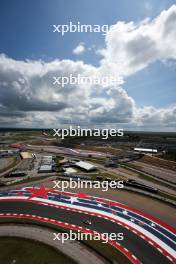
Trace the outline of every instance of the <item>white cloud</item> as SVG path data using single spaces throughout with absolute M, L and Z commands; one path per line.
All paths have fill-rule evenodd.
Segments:
M 102 116 L 105 114 L 116 109 L 120 113 L 128 104 L 128 99 L 131 103 L 131 99 L 121 87 L 103 87 L 99 85 L 94 86 L 90 84 L 84 85 L 67 85 L 63 88 L 53 85 L 53 76 L 69 76 L 71 72 L 75 77 L 78 73 L 89 77 L 103 75 L 99 68 L 84 63 L 80 61 L 75 62 L 70 60 L 55 60 L 51 62 L 33 61 L 17 61 L 7 57 L 4 55 L 0 55 L 0 80 L 4 80 L 0 84 L 0 98 L 1 112 L 0 110 L 1 123 L 7 122 L 5 120 L 8 115 L 9 120 L 12 112 L 14 123 L 16 124 L 20 119 L 24 124 L 24 121 L 31 124 L 37 122 L 39 125 L 42 121 L 41 117 L 39 122 L 39 116 L 43 117 L 43 123 L 48 122 L 49 125 L 52 122 L 57 123 L 61 122 L 66 123 L 71 120 L 83 123 L 94 123 L 97 118 L 101 124 Z M 106 114 L 103 119 L 108 122 Z M 117 118 L 111 118 L 115 121 Z M 46 119 L 46 113 L 48 118 Z
M 85 46 L 86 45 L 82 42 L 80 43 L 79 43 L 77 47 L 73 49 L 73 54 L 77 55 L 81 55 L 82 54 L 86 51 Z
M 168 59 L 176 60 L 176 6 L 172 6 L 169 10 L 162 12 L 157 18 L 152 21 L 148 19 L 137 24 L 133 22 L 128 23 L 122 22 L 118 22 L 115 26 L 115 30 L 110 30 L 105 38 L 106 46 L 104 50 L 101 50 L 102 58 L 98 67 L 81 62 L 83 61 L 61 60 L 54 60 L 50 62 L 36 61 L 19 61 L 9 58 L 2 54 L 0 56 L 0 125 L 13 126 L 26 126 L 55 127 L 73 122 L 75 124 L 94 126 L 98 125 L 103 126 L 118 126 L 132 128 L 141 127 L 145 128 L 168 129 L 174 130 L 176 126 L 176 107 L 158 108 L 151 106 L 139 107 L 123 88 L 123 83 L 129 76 L 146 67 L 151 63 L 158 60 L 165 61 Z M 74 75 L 81 74 L 88 77 L 114 75 L 115 78 L 118 75 L 124 79 L 121 85 L 103 87 L 100 85 L 67 85 L 63 88 L 53 85 L 53 76 L 69 76 L 71 72 Z M 83 42 L 76 47 L 78 55 L 81 51 L 77 48 L 82 45 L 85 49 Z
M 138 23 L 131 22 L 127 23 L 121 21 L 114 25 L 112 29 L 107 33 L 105 41 L 106 41 L 106 48 L 100 51 L 103 56 L 102 62 L 101 60 L 102 65 L 108 65 L 109 69 L 117 72 L 117 73 L 126 77 L 133 74 L 138 71 L 143 69 L 149 65 L 149 64 L 158 60 L 176 59 L 176 45 L 174 44 L 176 40 L 176 5 L 174 5 L 168 9 L 162 12 L 156 19 L 152 20 L 146 19 Z

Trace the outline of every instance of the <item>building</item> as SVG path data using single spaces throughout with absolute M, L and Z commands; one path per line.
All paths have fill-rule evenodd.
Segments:
M 0 150 L 0 157 L 8 157 L 14 155 L 12 154 L 17 154 L 11 150 Z
M 5 178 L 16 177 L 25 177 L 27 175 L 26 172 L 22 171 L 12 171 L 12 172 L 5 176 Z
M 78 162 L 77 163 L 76 161 L 75 166 L 79 167 L 79 168 L 87 171 L 91 171 L 96 170 L 96 166 L 93 165 L 87 162 L 81 161 Z
M 53 161 L 53 157 L 51 156 L 43 156 L 42 159 L 43 164 L 45 162 L 52 162 Z
M 142 153 L 157 153 L 158 152 L 157 149 L 153 149 L 143 148 L 134 148 L 134 151 Z
M 52 165 L 41 165 L 38 171 L 40 173 L 48 173 L 52 172 Z
M 20 155 L 22 159 L 32 159 L 33 157 L 32 153 L 28 152 L 20 152 Z
M 41 165 L 54 165 L 53 156 L 43 156 L 41 160 Z
M 38 172 L 41 173 L 45 173 L 52 172 L 54 171 L 54 167 L 55 163 L 53 159 L 53 156 L 42 156 L 40 166 Z
M 70 167 L 63 169 L 65 170 L 64 175 L 69 176 L 70 176 L 76 173 L 77 171 L 74 169 Z

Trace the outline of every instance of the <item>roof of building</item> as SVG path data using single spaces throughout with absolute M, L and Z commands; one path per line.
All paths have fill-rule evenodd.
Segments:
M 28 152 L 20 152 L 21 157 L 24 159 L 26 159 L 33 158 L 32 153 Z
M 95 169 L 97 168 L 93 165 L 87 162 L 81 161 L 78 162 L 76 162 L 75 165 L 79 167 L 88 171 Z
M 42 160 L 41 163 L 41 165 L 53 165 L 53 161 L 51 160 Z
M 48 159 L 52 160 L 54 158 L 51 156 L 43 156 L 42 159 Z
M 66 168 L 65 169 L 65 173 L 68 174 L 73 174 L 77 172 L 76 170 L 70 167 Z
M 52 166 L 50 165 L 41 165 L 39 169 L 39 171 L 52 171 Z
M 135 151 L 139 151 L 143 152 L 141 151 L 146 152 L 155 152 L 156 154 L 157 150 L 158 149 L 154 149 L 142 148 L 134 148 Z

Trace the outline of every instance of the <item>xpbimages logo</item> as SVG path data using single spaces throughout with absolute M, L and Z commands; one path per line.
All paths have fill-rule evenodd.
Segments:
M 101 33 L 102 35 L 106 35 L 109 30 L 116 30 L 116 29 L 115 25 L 110 25 L 106 24 L 102 25 L 96 24 L 81 24 L 81 22 L 74 23 L 71 21 L 70 20 L 68 24 L 56 24 L 58 25 L 53 24 L 53 33 L 58 33 L 62 35 L 63 37 L 65 34 L 66 33 L 76 33 L 74 32 L 81 33 Z
M 110 189 L 120 189 L 124 188 L 124 184 L 123 181 L 117 181 L 113 180 L 109 182 L 110 181 L 105 181 L 99 182 L 101 181 L 82 180 L 79 177 L 77 180 L 73 180 L 71 177 L 70 179 L 65 181 L 66 180 L 58 181 L 60 180 L 53 181 L 54 185 L 54 187 L 52 188 L 57 189 L 63 191 L 68 188 L 73 189 L 81 189 L 92 188 L 99 189 L 103 191 L 108 191 L 110 187 Z
M 114 76 L 105 76 L 101 77 L 89 76 L 81 76 L 81 74 L 73 75 L 74 74 L 70 74 L 67 76 L 53 76 L 53 85 L 58 85 L 58 87 L 62 87 L 63 89 L 66 85 L 70 84 L 71 85 L 101 85 L 102 87 L 106 87 L 110 86 L 119 85 L 123 83 L 123 81 L 121 77 L 119 76 L 115 78 Z
M 102 233 L 102 234 L 95 232 L 92 234 L 93 233 L 89 233 L 79 232 L 81 231 L 74 232 L 71 230 L 70 229 L 68 233 L 53 233 L 54 238 L 52 239 L 55 240 L 61 241 L 61 243 L 63 243 L 68 240 L 74 241 L 76 240 L 80 241 L 87 240 L 97 240 L 102 242 L 103 243 L 108 243 L 109 240 L 114 241 L 119 240 L 123 240 L 124 238 L 124 234 L 122 233 L 109 233 L 111 234 L 106 233 Z
M 79 126 L 75 127 L 69 126 L 69 128 L 61 129 L 55 129 L 51 130 L 55 133 L 53 133 L 53 137 L 59 137 L 62 139 L 64 139 L 66 137 L 100 137 L 105 140 L 109 138 L 109 136 L 114 137 L 120 137 L 124 136 L 124 131 L 122 128 L 118 129 L 102 129 L 96 128 L 92 129 L 88 128 L 82 128 Z

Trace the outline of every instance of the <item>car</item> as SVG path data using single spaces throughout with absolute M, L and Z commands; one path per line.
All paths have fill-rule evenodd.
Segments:
M 87 225 L 91 225 L 91 223 L 92 225 L 91 220 L 84 220 L 83 223 L 85 223 Z

